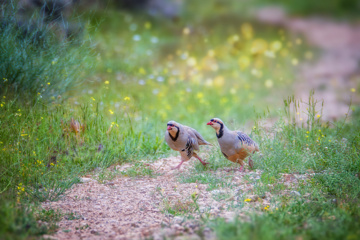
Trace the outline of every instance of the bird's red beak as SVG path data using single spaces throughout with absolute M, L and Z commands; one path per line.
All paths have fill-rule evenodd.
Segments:
M 213 125 L 213 123 L 211 121 L 206 124 L 208 125 Z
M 173 127 L 169 126 L 168 125 L 167 130 L 171 130 L 172 128 Z

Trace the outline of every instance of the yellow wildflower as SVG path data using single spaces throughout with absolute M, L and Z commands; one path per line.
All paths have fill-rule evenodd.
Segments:
M 249 201 L 253 200 L 248 198 L 243 201 L 245 202 L 251 202 Z
M 109 110 L 110 114 L 114 114 L 114 113 L 111 109 Z
M 355 88 L 351 88 L 351 92 L 355 92 L 357 90 Z
M 108 79 L 107 81 L 106 79 L 105 84 L 108 85 L 109 83 Z
M 272 42 L 270 46 L 271 50 L 277 52 L 275 51 L 279 51 L 282 47 L 282 43 L 279 41 L 276 41 Z
M 146 29 L 150 29 L 151 27 L 151 23 L 150 22 L 146 22 L 144 25 L 144 26 Z
M 125 101 L 129 101 L 130 99 L 130 97 L 125 97 L 124 99 Z
M 296 64 L 297 66 L 299 62 L 298 59 L 294 58 L 295 59 L 292 59 L 291 63 L 295 66 Z
M 95 101 L 95 98 L 93 97 L 90 98 L 94 101 Z
M 183 29 L 183 34 L 186 35 L 190 34 L 190 29 L 186 27 L 186 28 Z
M 202 92 L 198 92 L 200 93 L 197 93 L 197 98 L 200 99 L 204 97 L 204 94 Z

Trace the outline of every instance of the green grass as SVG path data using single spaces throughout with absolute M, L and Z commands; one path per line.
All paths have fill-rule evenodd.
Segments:
M 358 239 L 360 233 L 359 228 L 360 210 L 359 212 L 360 182 L 359 132 L 358 111 L 354 112 L 352 121 L 334 126 L 330 126 L 319 121 L 316 115 L 309 111 L 308 115 L 314 124 L 304 126 L 292 124 L 292 120 L 298 117 L 296 112 L 289 113 L 287 123 L 280 122 L 281 127 L 276 129 L 276 137 L 270 138 L 263 135 L 261 127 L 256 129 L 257 135 L 263 139 L 261 143 L 263 158 L 256 159 L 255 167 L 264 171 L 256 184 L 255 193 L 259 195 L 269 192 L 273 195 L 268 209 L 262 208 L 263 214 L 250 214 L 250 222 L 239 219 L 231 223 L 227 223 L 220 219 L 211 222 L 210 226 L 215 230 L 219 239 L 325 239 Z M 307 172 L 315 173 L 306 181 L 299 181 L 296 187 L 291 189 L 298 191 L 299 195 L 286 195 L 284 190 L 288 189 L 279 178 L 279 173 L 305 173 Z M 296 104 L 289 101 L 286 106 Z
M 345 224 L 352 234 L 356 234 L 354 220 L 358 219 L 358 214 L 352 206 L 357 206 L 359 179 L 354 175 L 359 173 L 359 116 L 354 114 L 352 122 L 322 123 L 313 110 L 309 113 L 312 129 L 291 124 L 288 107 L 285 114 L 279 112 L 283 97 L 288 96 L 294 79 L 294 67 L 309 57 L 311 50 L 283 31 L 254 23 L 237 12 L 244 6 L 237 2 L 222 3 L 211 1 L 205 7 L 201 4 L 186 5 L 184 13 L 178 21 L 173 21 L 120 11 L 99 11 L 92 15 L 86 28 L 90 36 L 83 45 L 73 45 L 67 42 L 40 48 L 28 39 L 18 38 L 19 34 L 12 25 L 0 34 L 1 57 L 0 120 L 0 193 L 2 198 L 0 237 L 23 239 L 54 231 L 36 223 L 37 212 L 41 211 L 43 222 L 58 218 L 56 212 L 42 212 L 41 208 L 29 210 L 30 205 L 49 200 L 56 201 L 82 176 L 97 169 L 99 182 L 111 181 L 119 173 L 105 169 L 112 165 L 128 162 L 135 164 L 120 174 L 132 177 L 157 176 L 155 171 L 145 165 L 146 161 L 169 156 L 170 151 L 163 138 L 166 122 L 172 119 L 196 128 L 205 138 L 217 146 L 215 133 L 205 124 L 213 117 L 221 117 L 231 129 L 252 129 L 252 136 L 260 143 L 262 155 L 254 156 L 255 168 L 265 171 L 255 183 L 259 194 L 269 190 L 266 184 L 276 184 L 280 173 L 304 172 L 317 172 L 310 183 L 304 183 L 298 191 L 314 193 L 317 199 L 314 205 L 335 212 L 338 223 Z M 238 166 L 225 160 L 215 146 L 205 157 L 212 164 L 205 168 L 198 162 L 188 175 L 179 176 L 179 182 L 196 182 L 208 184 L 208 191 L 232 187 L 228 179 L 214 175 L 218 169 Z M 314 231 L 296 228 L 307 220 L 324 232 L 331 227 L 331 219 L 315 224 L 320 211 L 306 210 L 306 214 L 277 218 L 276 223 L 290 223 L 283 230 L 283 236 L 313 236 Z M 167 203 L 166 211 L 177 216 L 196 212 L 197 206 L 195 195 L 188 203 Z M 257 222 L 265 222 L 263 230 L 277 235 L 271 215 L 254 216 L 252 223 L 239 224 L 249 231 L 243 236 L 249 238 Z M 267 119 L 281 115 L 289 119 L 277 122 L 276 128 L 268 132 L 255 122 L 259 112 L 268 112 Z M 285 197 L 279 197 L 279 205 L 285 205 L 276 214 L 294 213 L 304 206 Z M 226 236 L 222 229 L 238 229 L 239 225 L 220 223 L 213 225 L 220 239 Z M 338 205 L 333 207 L 322 202 L 335 198 Z M 279 183 L 274 189 L 279 193 L 285 188 Z M 93 52 L 89 51 L 89 42 L 94 43 Z M 49 36 L 49 44 L 54 40 Z M 338 230 L 340 235 L 346 230 Z M 334 238 L 339 235 L 328 235 Z
M 159 174 L 156 173 L 152 168 L 141 162 L 137 162 L 132 165 L 132 166 L 121 172 L 122 175 L 128 177 L 142 177 L 146 176 L 151 177 L 155 177 L 159 175 Z
M 16 205 L 8 201 L 2 197 L 0 205 L 1 206 L 0 211 L 1 215 L 0 222 L 1 224 L 0 229 L 1 239 L 27 239 L 30 237 L 39 237 L 46 233 L 54 233 L 58 229 L 57 222 L 60 221 L 62 215 L 59 211 L 51 210 L 36 210 L 35 208 L 31 208 L 31 205 L 26 206 L 22 205 Z

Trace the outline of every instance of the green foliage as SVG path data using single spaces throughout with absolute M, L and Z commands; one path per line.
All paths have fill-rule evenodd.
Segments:
M 61 214 L 57 211 L 51 209 L 49 210 L 42 210 L 38 212 L 31 209 L 25 205 L 16 205 L 6 200 L 3 194 L 0 203 L 0 239 L 27 239 L 33 236 L 40 236 L 47 233 L 53 233 L 57 228 L 56 222 L 58 222 L 61 218 Z M 46 224 L 39 224 L 38 221 L 46 222 Z
M 360 0 L 329 0 L 325 2 L 323 1 L 299 0 L 293 0 L 289 1 L 285 0 L 260 0 L 259 3 L 279 4 L 285 6 L 291 13 L 298 14 L 306 15 L 313 14 L 318 14 L 330 16 L 341 17 L 347 17 L 347 18 L 352 16 L 356 17 L 360 9 Z
M 67 92 L 72 89 L 84 80 L 90 72 L 90 61 L 91 57 L 89 44 L 85 41 L 81 43 L 74 40 L 62 40 L 56 36 L 56 32 L 49 27 L 31 23 L 20 25 L 14 15 L 14 10 L 9 11 L 2 11 L 0 22 L 0 94 L 15 97 L 21 97 L 21 99 L 31 102 L 38 99 L 49 101 L 56 98 L 60 98 Z
M 218 239 L 271 239 L 344 239 L 357 239 L 360 233 L 360 222 L 359 224 L 360 213 L 358 208 L 353 208 L 353 212 L 349 212 L 339 208 L 335 208 L 332 203 L 318 201 L 309 203 L 303 202 L 298 202 L 279 210 L 261 215 L 252 215 L 250 221 L 245 221 L 238 219 L 231 223 L 225 223 L 223 220 L 219 219 L 212 223 L 217 235 Z
M 104 169 L 115 163 L 120 163 L 130 158 L 146 156 L 149 152 L 157 152 L 159 147 L 143 136 L 141 128 L 129 128 L 131 123 L 123 122 L 121 128 L 114 123 L 109 123 L 98 113 L 88 111 L 86 107 L 80 108 L 78 112 L 71 112 L 68 107 L 60 106 L 50 107 L 37 105 L 33 107 L 21 106 L 13 101 L 8 101 L 4 107 L 0 108 L 1 125 L 0 134 L 1 153 L 0 158 L 0 186 L 1 192 L 11 192 L 19 198 L 42 201 L 49 200 L 55 200 L 74 184 L 78 182 L 78 176 L 96 168 Z M 153 174 L 151 169 L 144 174 Z M 155 139 L 160 137 L 155 135 Z M 147 149 L 147 151 L 140 150 Z

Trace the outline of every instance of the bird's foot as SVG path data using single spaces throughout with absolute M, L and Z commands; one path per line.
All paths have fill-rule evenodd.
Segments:
M 180 168 L 184 161 L 181 161 L 181 163 L 175 167 L 171 168 L 171 170 L 173 170 L 180 169 Z
M 241 166 L 239 171 L 241 172 L 245 172 L 245 170 L 243 166 Z
M 252 159 L 250 157 L 248 162 L 249 164 L 249 165 L 252 170 L 254 169 L 254 164 Z
M 209 164 L 210 164 L 210 163 L 202 161 L 201 164 L 202 162 L 203 166 L 205 166 Z
M 204 165 L 202 166 L 207 166 L 205 165 L 210 164 L 202 160 L 199 156 L 195 155 L 195 157 Z

